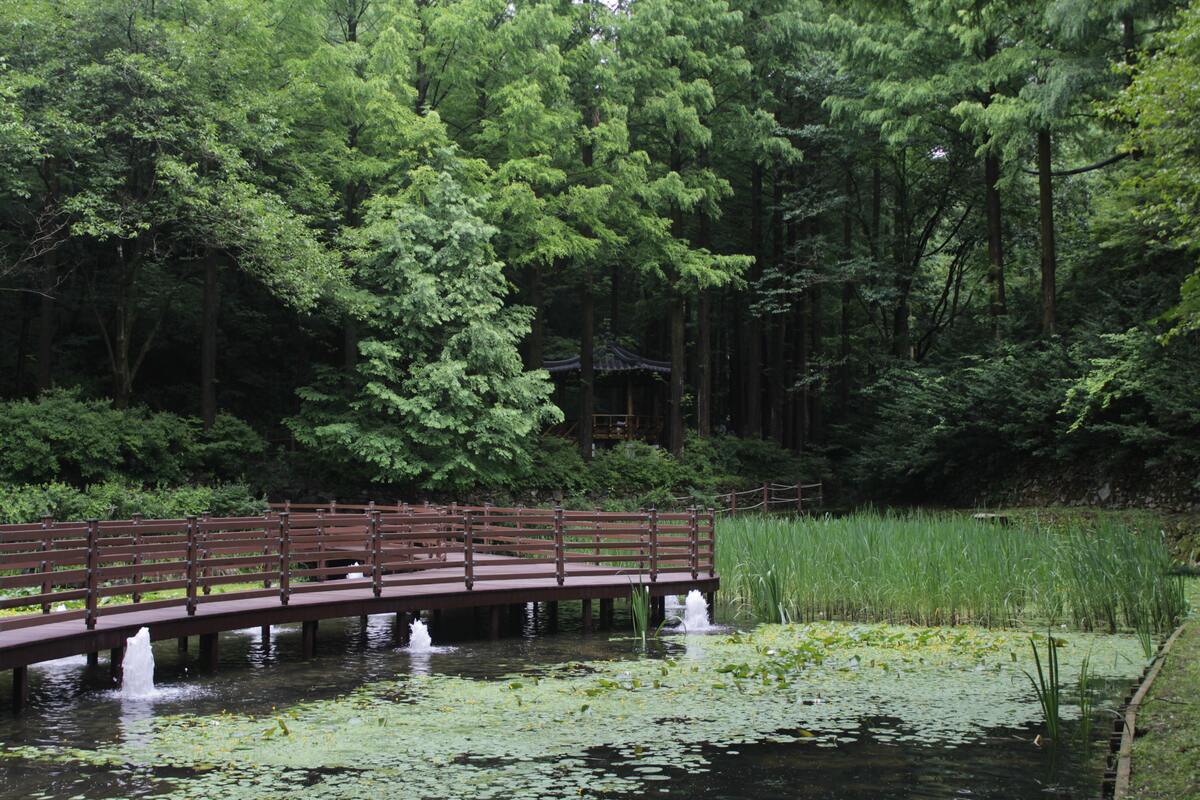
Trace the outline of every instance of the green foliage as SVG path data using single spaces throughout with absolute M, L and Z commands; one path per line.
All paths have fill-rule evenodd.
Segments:
M 256 497 L 246 485 L 237 483 L 171 487 L 161 486 L 147 488 L 117 480 L 110 480 L 89 484 L 84 490 L 59 482 L 36 484 L 16 484 L 0 483 L 0 524 L 35 522 L 48 515 L 58 520 L 127 519 L 136 512 L 148 518 L 173 519 L 210 512 L 215 515 L 235 516 L 262 513 L 266 500 Z
M 1200 128 L 1200 4 L 1194 3 L 1180 15 L 1179 26 L 1165 35 L 1162 47 L 1134 69 L 1133 79 L 1116 103 L 1116 113 L 1133 124 L 1126 143 L 1127 149 L 1141 154 L 1141 164 L 1126 179 L 1139 202 L 1131 211 L 1151 231 L 1154 238 L 1167 239 L 1194 254 L 1200 252 L 1200 156 L 1195 147 L 1195 131 Z M 1200 326 L 1200 269 L 1183 281 L 1180 303 L 1166 315 L 1178 331 L 1188 331 Z
M 496 230 L 480 219 L 482 203 L 464 186 L 466 168 L 450 152 L 440 152 L 432 163 L 415 166 L 400 192 L 375 204 L 357 251 L 362 270 L 377 288 L 371 335 L 358 343 L 362 359 L 352 377 L 329 373 L 319 385 L 302 390 L 303 410 L 289 422 L 300 443 L 364 466 L 376 482 L 410 482 L 425 488 L 462 488 L 504 484 L 529 469 L 529 444 L 544 425 L 561 419 L 561 412 L 548 402 L 551 388 L 545 371 L 524 371 L 516 345 L 530 327 L 527 309 L 503 304 L 508 288 L 490 242 Z
M 243 475 L 265 452 L 265 441 L 245 423 L 229 415 L 219 415 L 210 431 L 204 431 L 198 419 L 138 407 L 116 410 L 105 400 L 86 400 L 78 390 L 53 390 L 33 401 L 19 400 L 0 404 L 0 483 L 61 481 L 77 485 L 96 480 L 123 480 L 176 483 L 192 479 L 232 479 Z
M 1091 452 L 1112 452 L 1115 457 L 1145 468 L 1200 465 L 1200 397 L 1196 393 L 1196 377 L 1200 372 L 1200 337 L 1195 332 L 1174 337 L 1164 343 L 1145 331 L 1134 330 L 1105 336 L 1103 352 L 1089 359 L 1084 374 L 1069 387 L 1062 410 L 1069 422 L 1067 441 L 1086 440 L 1086 445 L 1076 449 Z

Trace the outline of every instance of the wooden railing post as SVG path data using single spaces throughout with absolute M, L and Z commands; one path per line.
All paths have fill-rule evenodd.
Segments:
M 689 508 L 688 530 L 689 542 L 691 575 L 693 580 L 697 579 L 698 575 L 698 528 L 697 513 L 694 505 Z
M 730 517 L 736 517 L 737 511 L 737 499 L 738 495 L 736 491 L 731 491 L 730 496 L 731 500 L 730 507 Z
M 465 586 L 468 591 L 473 590 L 474 578 L 474 551 L 473 544 L 474 536 L 472 528 L 472 521 L 471 514 L 468 512 L 464 517 L 464 576 Z
M 716 575 L 716 512 L 709 508 L 708 513 L 708 528 L 710 532 L 708 536 L 712 542 L 708 554 L 708 577 L 711 578 Z
M 372 509 L 370 512 L 369 529 L 372 565 L 372 585 L 374 597 L 380 597 L 382 592 L 382 560 L 381 533 L 379 529 L 379 524 L 380 513 Z
M 769 484 L 765 482 L 762 487 L 762 503 L 763 513 L 769 513 L 770 507 Z
M 554 529 L 555 553 L 555 572 L 558 585 L 563 585 L 565 580 L 565 564 L 563 518 L 561 505 L 559 505 L 555 507 L 553 519 Z
M 206 524 L 204 530 L 199 532 L 198 541 L 199 552 L 201 559 L 206 559 L 210 557 L 211 553 L 208 546 L 209 530 Z M 206 596 L 211 594 L 211 584 L 206 581 L 202 589 L 202 593 Z M 206 511 L 201 516 L 201 520 L 206 523 L 211 519 L 211 512 Z M 212 575 L 212 568 L 205 568 L 201 575 L 206 578 Z
M 190 514 L 187 518 L 186 577 L 186 606 L 188 615 L 194 615 L 197 603 L 196 595 L 198 547 L 197 517 Z
M 290 590 L 290 543 L 289 512 L 284 511 L 280 516 L 279 557 L 280 561 L 279 574 L 280 600 L 282 605 L 288 605 Z
M 649 550 L 649 577 L 651 582 L 656 582 L 658 570 L 658 513 L 656 507 L 650 507 L 648 516 Z
M 43 533 L 40 549 L 44 556 L 40 564 L 40 572 L 47 576 L 43 580 L 40 591 L 44 595 L 48 595 L 53 588 L 51 580 L 48 576 L 52 571 L 49 553 L 52 548 L 52 541 L 48 530 L 52 527 L 52 518 L 49 514 L 41 518 L 41 526 Z M 42 603 L 42 613 L 47 614 L 51 612 L 51 605 L 48 600 Z
M 99 551 L 99 520 L 90 518 L 87 522 L 86 532 L 87 566 L 85 573 L 86 586 L 85 603 L 85 621 L 87 630 L 94 629 L 96 624 L 98 601 Z
M 140 530 L 135 530 L 133 534 L 134 553 L 131 580 L 133 587 L 131 594 L 132 603 L 139 603 L 141 599 L 141 593 L 137 588 L 141 581 L 141 570 L 139 569 L 143 559 L 141 550 L 142 540 L 142 536 Z M 131 521 L 134 526 L 140 525 L 143 515 L 139 513 L 131 514 Z

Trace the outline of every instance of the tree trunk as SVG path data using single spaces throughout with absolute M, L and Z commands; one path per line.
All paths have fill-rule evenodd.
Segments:
M 999 338 L 1002 333 L 1001 319 L 1007 314 L 1005 283 L 1001 201 L 997 184 L 999 179 L 1000 166 L 998 156 L 989 153 L 984 159 L 985 185 L 985 200 L 987 224 L 989 263 L 989 272 L 988 277 L 991 288 L 990 311 L 995 335 Z
M 806 317 L 807 293 L 796 304 L 795 337 L 793 343 L 796 367 L 796 378 L 799 388 L 795 389 L 795 396 L 793 401 L 794 429 L 793 450 L 798 453 L 803 452 L 807 446 L 809 423 L 808 374 L 808 326 Z
M 214 423 L 217 411 L 216 387 L 217 337 L 219 302 L 219 269 L 218 256 L 215 250 L 209 249 L 205 258 L 204 281 L 202 305 L 201 360 L 201 415 L 204 429 L 209 431 Z
M 1056 248 L 1053 205 L 1053 191 L 1051 171 L 1051 161 L 1052 143 L 1050 130 L 1042 129 L 1037 134 L 1037 148 L 1039 183 L 1039 207 L 1041 255 L 1042 333 L 1048 337 L 1054 335 L 1056 324 Z
M 808 394 L 810 406 L 808 441 L 820 444 L 822 440 L 823 411 L 822 404 L 822 396 L 823 390 L 821 364 L 823 331 L 821 309 L 821 290 L 819 285 L 813 285 L 806 294 L 808 316 L 811 326 L 811 362 L 817 365 L 817 380 L 812 384 Z
M 848 276 L 842 281 L 839 327 L 838 413 L 844 415 L 848 409 L 850 392 L 850 318 L 853 295 L 853 282 Z M 849 200 L 853 193 L 853 173 L 848 169 L 846 175 L 846 205 L 843 210 L 842 223 L 842 254 L 844 262 L 848 265 L 853 256 L 852 226 L 853 222 L 849 204 Z
M 671 355 L 669 449 L 671 453 L 678 456 L 682 453 L 684 441 L 684 426 L 682 408 L 684 389 L 685 353 L 685 306 L 683 297 L 676 294 L 671 298 L 670 313 L 670 347 Z
M 747 320 L 745 326 L 745 341 L 746 351 L 743 368 L 742 434 L 747 437 L 761 438 L 762 434 L 762 328 L 760 320 L 754 312 L 747 310 Z M 755 256 L 755 262 L 751 270 L 750 278 L 752 284 L 761 277 L 764 257 L 762 216 L 763 168 L 757 162 L 752 169 L 751 202 L 751 251 Z M 752 285 L 747 291 L 747 301 L 753 301 L 755 290 Z
M 57 253 L 53 249 L 46 254 L 42 290 L 39 305 L 37 352 L 37 375 L 36 390 L 39 394 L 49 389 L 52 383 L 52 367 L 53 345 L 56 317 L 56 307 L 54 294 L 57 282 Z
M 782 447 L 784 429 L 783 416 L 785 393 L 784 359 L 785 351 L 786 324 L 781 316 L 773 315 L 765 326 L 768 352 L 768 436 Z M 784 268 L 784 241 L 782 171 L 777 167 L 772 174 L 771 240 L 772 244 L 771 258 L 773 269 L 783 272 Z
M 581 289 L 580 387 L 581 393 L 581 400 L 579 426 L 579 443 L 581 454 L 584 459 L 591 459 L 593 444 L 593 419 L 595 402 L 594 343 L 594 296 L 592 291 L 591 270 L 585 273 Z
M 712 386 L 713 360 L 711 346 L 711 299 L 708 291 L 702 289 L 699 293 L 697 308 L 697 418 L 696 422 L 698 435 L 702 437 L 710 437 L 712 430 L 712 413 L 713 409 Z

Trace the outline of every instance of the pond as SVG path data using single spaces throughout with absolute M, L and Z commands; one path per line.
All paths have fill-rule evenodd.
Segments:
M 264 646 L 257 629 L 223 635 L 218 673 L 197 674 L 194 655 L 178 654 L 174 641 L 155 644 L 157 697 L 125 702 L 109 684 L 106 664 L 90 670 L 81 656 L 34 668 L 30 708 L 22 717 L 0 717 L 0 798 L 146 797 L 461 798 L 559 797 L 770 798 L 938 798 L 1091 797 L 1100 782 L 1098 743 L 1089 758 L 1077 744 L 1039 747 L 1040 709 L 1025 670 L 1033 670 L 1028 632 L 833 623 L 756 626 L 701 635 L 666 635 L 641 652 L 620 626 L 615 632 L 583 634 L 566 623 L 577 618 L 564 603 L 562 628 L 554 634 L 528 609 L 520 633 L 494 642 L 461 637 L 470 620 L 446 617 L 434 635 L 442 651 L 415 655 L 397 646 L 391 615 L 321 623 L 317 658 L 302 662 L 299 627 L 278 627 Z M 1073 683 L 1083 659 L 1089 655 L 1099 704 L 1116 702 L 1145 662 L 1136 638 L 1055 631 L 1064 683 Z M 1079 706 L 1068 687 L 1064 738 L 1073 736 Z

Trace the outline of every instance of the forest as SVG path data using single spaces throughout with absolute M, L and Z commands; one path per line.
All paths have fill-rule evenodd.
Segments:
M 0 6 L 0 510 L 5 521 L 100 507 L 235 508 L 247 498 L 558 497 L 644 503 L 756 481 L 814 479 L 850 502 L 1095 502 L 1196 508 L 1200 484 L 1200 3 L 1141 0 L 9 0 Z M 614 352 L 651 366 L 621 379 Z

